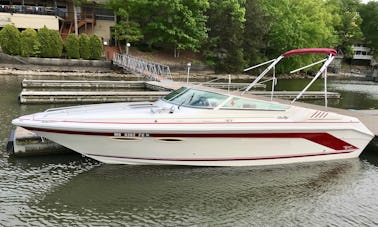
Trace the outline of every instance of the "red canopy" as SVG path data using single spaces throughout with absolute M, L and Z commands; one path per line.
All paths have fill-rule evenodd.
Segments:
M 287 57 L 292 55 L 301 54 L 310 54 L 317 53 L 330 54 L 334 56 L 336 56 L 337 52 L 336 50 L 329 48 L 304 48 L 300 49 L 297 49 L 291 50 L 282 54 L 282 56 Z

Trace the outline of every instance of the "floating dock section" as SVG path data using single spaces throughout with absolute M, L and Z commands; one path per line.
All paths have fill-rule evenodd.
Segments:
M 27 91 L 23 90 L 20 95 L 20 103 L 25 104 L 32 104 L 71 103 L 77 104 L 78 103 L 95 103 L 118 102 L 126 102 L 149 101 L 155 101 L 161 97 L 166 95 L 170 92 L 166 91 L 138 91 L 132 92 L 114 91 Z
M 67 148 L 49 140 L 41 137 L 32 132 L 27 130 L 20 127 L 15 127 L 17 128 L 13 131 L 11 133 L 6 146 L 6 149 L 9 155 L 16 156 L 24 156 L 39 155 L 56 154 L 69 153 L 74 152 Z
M 77 89 L 141 89 L 145 88 L 145 81 L 103 81 L 71 80 L 32 80 L 24 79 L 22 82 L 22 88 L 29 89 L 34 89 L 41 88 L 45 89 L 52 88 Z
M 134 81 L 83 81 L 61 80 L 23 80 L 22 85 L 23 89 L 19 97 L 20 104 L 41 104 L 62 103 L 76 104 L 95 103 L 118 102 L 155 101 L 166 95 L 171 91 L 186 85 L 185 83 L 175 82 Z M 246 87 L 247 83 L 206 83 L 206 86 L 216 88 L 230 89 L 230 91 L 239 90 Z M 300 92 L 276 91 L 274 97 L 286 99 L 292 99 Z M 317 99 L 324 98 L 324 92 L 306 92 L 302 98 L 305 99 Z M 270 96 L 270 91 L 251 91 L 251 94 L 266 96 Z M 333 92 L 328 92 L 328 98 L 340 98 L 340 94 Z M 259 85 L 260 88 L 265 86 Z

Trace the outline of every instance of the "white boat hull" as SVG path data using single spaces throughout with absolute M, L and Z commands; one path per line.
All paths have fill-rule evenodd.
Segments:
M 353 158 L 357 158 L 371 139 L 370 135 L 351 130 L 344 130 L 328 132 L 311 132 L 289 133 L 285 132 L 265 133 L 246 133 L 224 134 L 220 133 L 204 134 L 163 134 L 159 133 L 135 135 L 131 136 L 126 134 L 113 136 L 112 133 L 63 132 L 65 133 L 51 132 L 45 131 L 35 131 L 40 135 L 63 145 L 84 155 L 105 163 L 114 164 L 126 164 L 143 165 L 150 164 L 208 166 L 250 166 L 284 164 L 300 162 L 310 162 Z

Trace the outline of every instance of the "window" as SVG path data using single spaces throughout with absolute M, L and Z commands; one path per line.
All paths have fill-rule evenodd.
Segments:
M 276 103 L 273 103 L 256 100 L 251 99 L 247 99 L 236 97 L 234 97 L 229 101 L 221 108 L 226 109 L 236 109 L 241 110 L 239 109 L 250 110 L 263 110 L 276 111 L 280 111 L 285 110 L 289 108 L 288 106 Z
M 193 89 L 181 88 L 164 97 L 164 100 L 168 101 L 174 104 L 181 106 L 191 107 L 204 108 L 213 108 L 217 106 L 227 99 L 228 97 L 229 96 L 213 92 Z

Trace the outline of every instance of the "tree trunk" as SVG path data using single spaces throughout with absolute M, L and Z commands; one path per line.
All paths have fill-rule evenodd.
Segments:
M 178 58 L 180 55 L 180 50 L 176 47 L 178 46 L 174 46 L 174 58 Z

